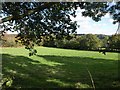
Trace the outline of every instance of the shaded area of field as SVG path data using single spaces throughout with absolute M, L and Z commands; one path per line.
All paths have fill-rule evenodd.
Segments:
M 105 88 L 120 87 L 120 83 L 118 81 L 118 60 L 111 60 L 113 59 L 108 60 L 101 58 L 74 56 L 69 56 L 51 55 L 44 55 L 40 54 L 35 56 L 32 58 L 27 57 L 25 56 L 15 55 L 4 53 L 3 55 L 2 53 L 3 62 L 2 60 L 3 66 L 3 71 L 4 77 L 9 77 L 13 79 L 12 87 L 17 88 L 92 88 L 92 84 L 90 78 L 90 77 L 86 68 L 88 68 L 88 69 L 92 75 L 95 85 L 96 88 Z

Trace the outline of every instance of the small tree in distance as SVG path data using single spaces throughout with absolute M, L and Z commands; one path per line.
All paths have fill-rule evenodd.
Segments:
M 99 38 L 98 40 L 98 37 L 95 35 L 89 34 L 82 36 L 82 38 L 80 42 L 81 49 L 94 50 L 99 49 L 97 48 L 101 46 L 101 42 Z

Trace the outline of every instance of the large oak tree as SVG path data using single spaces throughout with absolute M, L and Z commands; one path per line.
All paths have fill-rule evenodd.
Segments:
M 77 8 L 85 9 L 84 10 L 82 13 L 83 16 L 87 17 L 87 16 L 92 18 L 92 19 L 96 21 L 100 21 L 102 17 L 106 15 L 106 13 L 110 13 L 114 21 L 113 23 L 119 23 L 120 21 L 120 2 L 115 2 L 117 3 L 111 6 L 106 2 L 3 2 L 2 5 L 1 15 L 5 17 L 0 20 L 1 28 L 2 28 L 1 33 L 1 35 L 5 33 L 5 32 L 9 30 L 15 32 L 13 31 L 18 31 L 17 40 L 17 42 L 19 42 L 26 46 L 27 49 L 32 50 L 34 50 L 30 48 L 33 48 L 34 44 L 39 44 L 41 41 L 41 37 L 46 36 L 53 37 L 54 35 L 54 38 L 60 39 L 63 37 L 68 37 L 70 33 L 71 34 L 75 34 L 76 32 L 77 26 L 78 26 L 76 21 L 73 22 L 70 17 L 70 15 L 74 17 L 76 16 L 76 12 Z

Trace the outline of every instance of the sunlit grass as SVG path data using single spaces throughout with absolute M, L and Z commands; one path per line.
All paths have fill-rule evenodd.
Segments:
M 40 47 L 36 47 L 36 48 L 38 52 L 36 56 L 33 56 L 29 57 L 28 54 L 29 52 L 23 48 L 3 48 L 1 54 L 2 54 L 3 70 L 4 77 L 8 76 L 12 78 L 13 80 L 12 87 L 21 88 L 19 87 L 26 88 L 32 88 L 36 87 L 45 88 L 71 88 L 92 88 L 92 85 L 90 77 L 88 71 L 87 73 L 87 69 L 89 70 L 92 76 L 96 88 L 104 88 L 119 87 L 120 85 L 118 81 L 118 53 L 107 53 L 107 55 L 104 55 L 98 52 L 92 51 L 71 50 L 63 49 L 52 48 Z

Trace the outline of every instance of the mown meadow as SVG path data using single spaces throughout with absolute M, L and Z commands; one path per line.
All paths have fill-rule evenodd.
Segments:
M 86 51 L 80 50 L 60 49 L 56 48 L 40 47 L 35 47 L 38 51 L 37 55 L 36 55 L 29 57 L 29 51 L 25 50 L 22 46 L 21 48 L 2 48 L 2 50 L 0 53 L 2 56 L 2 69 L 3 79 L 8 77 L 8 81 L 12 81 L 8 83 L 10 87 L 15 88 L 64 88 L 118 88 L 120 87 L 120 83 L 118 80 L 118 53 L 113 53 L 109 52 L 108 51 L 106 55 L 104 55 L 96 51 Z

